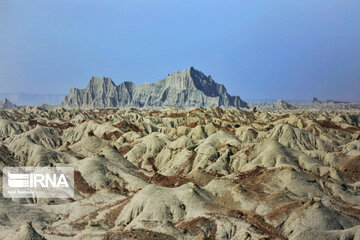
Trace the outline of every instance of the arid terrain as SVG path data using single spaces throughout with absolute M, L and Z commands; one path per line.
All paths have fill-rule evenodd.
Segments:
M 0 168 L 7 166 L 73 166 L 75 170 L 75 196 L 71 199 L 11 199 L 0 197 L 0 239 L 97 239 L 101 240 L 130 239 L 296 239 L 360 239 L 360 111 L 262 111 L 256 112 L 234 108 L 209 107 L 180 110 L 171 108 L 164 110 L 113 109 L 69 110 L 62 108 L 47 110 L 37 107 L 27 107 L 0 111 Z

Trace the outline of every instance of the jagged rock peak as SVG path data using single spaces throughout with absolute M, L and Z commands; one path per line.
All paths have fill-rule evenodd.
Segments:
M 314 97 L 312 101 L 313 104 L 318 104 L 323 103 L 315 97 Z
M 214 97 L 225 94 L 227 93 L 226 89 L 223 84 L 218 84 L 214 81 L 210 75 L 206 76 L 203 72 L 195 69 L 194 67 L 191 67 L 181 72 L 177 71 L 173 73 L 168 75 L 165 80 L 167 87 L 182 89 L 196 89 L 201 91 L 207 96 Z
M 3 103 L 1 104 L 5 103 L 9 103 L 10 101 L 6 98 L 2 98 L 4 99 L 0 99 L 0 103 Z
M 287 102 L 280 99 L 274 104 L 274 105 L 276 109 L 283 110 L 287 110 L 294 109 L 296 108 L 292 105 L 288 103 Z
M 145 83 L 137 85 L 131 82 L 124 82 L 116 86 L 114 82 L 109 78 L 104 78 L 92 77 L 88 85 L 85 89 L 79 89 L 73 88 L 62 104 L 64 107 L 73 108 L 86 108 L 127 107 L 161 107 L 165 106 L 182 107 L 202 107 L 213 106 L 236 107 L 247 107 L 247 103 L 243 101 L 237 96 L 230 96 L 223 85 L 215 82 L 210 75 L 208 76 L 192 67 L 181 72 L 177 71 L 170 74 L 164 79 L 153 83 Z
M 9 101 L 7 98 L 2 98 L 4 99 L 0 99 L 0 109 L 14 109 L 18 108 L 18 106 Z
M 104 77 L 100 78 L 96 76 L 92 76 L 92 77 L 89 82 L 88 87 L 88 88 L 91 87 L 109 86 L 114 86 L 115 88 L 116 84 L 111 80 L 111 78 Z

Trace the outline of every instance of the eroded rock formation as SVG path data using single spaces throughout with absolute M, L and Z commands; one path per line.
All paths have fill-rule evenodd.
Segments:
M 208 107 L 185 110 L 166 109 L 161 111 L 129 109 L 115 109 L 67 110 L 63 108 L 45 110 L 35 107 L 27 107 L 21 109 L 0 111 L 0 166 L 73 166 L 75 170 L 75 195 L 73 199 L 31 199 L 13 200 L 0 197 L 0 238 L 31 236 L 37 239 L 235 239 L 358 239 L 360 228 L 360 111 L 316 112 L 255 112 L 233 108 L 229 109 Z
M 69 94 L 65 99 L 61 105 L 67 108 L 73 108 L 84 109 L 97 107 L 98 108 L 123 107 L 161 107 L 166 106 L 187 108 L 200 106 L 204 107 L 211 106 L 238 107 L 247 107 L 247 103 L 243 101 L 237 96 L 231 96 L 227 93 L 226 89 L 222 84 L 218 84 L 213 80 L 211 76 L 207 76 L 201 72 L 192 67 L 179 73 L 178 71 L 168 75 L 164 80 L 160 80 L 155 83 L 145 83 L 137 85 L 131 82 L 125 82 L 117 85 L 109 78 L 104 78 L 92 77 L 88 85 L 85 89 L 80 89 L 72 88 Z

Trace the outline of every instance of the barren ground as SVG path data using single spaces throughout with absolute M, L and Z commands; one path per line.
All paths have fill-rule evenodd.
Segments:
M 7 199 L 0 196 L 0 239 L 218 239 L 360 239 L 360 111 L 327 111 L 279 112 L 263 111 L 255 113 L 239 109 L 199 108 L 188 110 L 169 109 L 160 111 L 130 109 L 126 110 L 119 109 L 67 110 L 63 109 L 45 110 L 35 107 L 28 107 L 20 109 L 0 111 L 0 166 L 73 166 L 75 170 L 75 197 L 71 199 Z

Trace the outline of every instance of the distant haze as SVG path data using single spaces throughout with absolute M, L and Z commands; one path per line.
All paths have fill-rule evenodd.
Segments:
M 4 99 L 5 98 L 9 100 L 11 102 L 19 106 L 32 105 L 39 105 L 46 104 L 55 105 L 59 104 L 64 100 L 65 96 L 65 94 L 44 94 L 24 93 L 0 93 L 0 99 Z
M 65 0 L 59 1 L 37 0 L 32 1 L 20 0 L 0 0 L 0 92 L 53 94 L 55 101 L 64 94 L 68 94 L 71 87 L 85 88 L 92 75 L 111 77 L 116 84 L 126 81 L 132 81 L 137 84 L 144 82 L 153 82 L 165 78 L 167 74 L 193 66 L 213 78 L 216 82 L 224 84 L 230 94 L 239 96 L 246 101 L 265 99 L 311 100 L 315 96 L 321 100 L 330 99 L 360 102 L 360 0 L 279 1 L 175 0 L 131 0 L 125 1 Z

